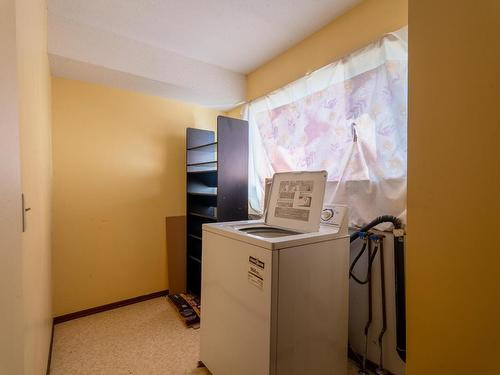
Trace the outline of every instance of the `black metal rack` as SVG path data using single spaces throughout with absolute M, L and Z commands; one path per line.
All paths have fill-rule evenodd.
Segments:
M 248 214 L 248 122 L 219 115 L 217 119 L 217 139 L 214 132 L 200 129 L 188 128 L 186 133 L 187 189 L 187 292 L 200 296 L 201 290 L 202 228 L 203 223 L 242 220 L 247 220 Z

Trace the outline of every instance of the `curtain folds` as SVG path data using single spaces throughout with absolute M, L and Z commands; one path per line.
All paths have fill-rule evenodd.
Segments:
M 350 224 L 359 226 L 381 214 L 395 215 L 405 220 L 406 201 L 407 144 L 407 26 L 395 32 L 390 33 L 366 47 L 342 59 L 320 69 L 266 96 L 253 101 L 244 108 L 244 117 L 250 122 L 249 195 L 250 208 L 256 212 L 263 212 L 264 180 L 277 172 L 297 170 L 327 170 L 328 179 L 325 203 L 339 203 L 348 204 L 350 208 Z

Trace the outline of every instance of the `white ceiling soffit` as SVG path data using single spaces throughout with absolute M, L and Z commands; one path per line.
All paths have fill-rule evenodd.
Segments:
M 137 83 L 143 91 L 200 103 L 205 105 L 228 108 L 243 100 L 245 95 L 245 75 L 297 43 L 362 0 L 173 0 L 49 0 L 49 50 L 53 74 L 78 79 L 92 76 L 94 82 L 111 84 L 102 80 L 114 81 L 116 86 L 133 89 Z M 117 73 L 109 77 L 111 70 Z
M 84 26 L 60 17 L 49 16 L 49 56 L 52 74 L 56 76 L 102 84 L 195 103 L 220 109 L 230 109 L 245 99 L 245 76 L 213 65 L 182 56 L 173 52 L 151 46 L 125 37 Z

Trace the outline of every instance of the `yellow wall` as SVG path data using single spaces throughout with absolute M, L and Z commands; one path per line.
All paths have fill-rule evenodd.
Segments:
M 408 375 L 433 374 L 445 375 L 474 374 L 500 374 L 500 327 L 498 321 L 500 314 L 500 288 L 498 280 L 500 254 L 497 236 L 500 219 L 500 154 L 498 150 L 500 135 L 500 118 L 498 107 L 500 100 L 500 50 L 499 46 L 500 26 L 500 2 L 496 0 L 469 2 L 449 0 L 411 0 L 409 8 L 409 140 L 408 205 L 407 298 L 408 318 Z
M 52 82 L 53 90 L 54 233 L 53 237 L 54 299 L 54 315 L 59 315 L 162 290 L 167 288 L 167 272 L 165 216 L 185 215 L 185 127 L 215 128 L 217 112 L 181 102 L 55 77 Z
M 238 119 L 242 118 L 242 114 L 241 112 L 243 108 L 244 107 L 240 105 L 240 106 L 234 108 L 224 113 L 224 115 L 233 118 L 238 118 Z
M 251 100 L 273 91 L 303 76 L 308 72 L 313 71 L 334 61 L 368 44 L 388 32 L 395 31 L 408 23 L 408 0 L 366 0 L 320 30 L 257 69 L 253 72 L 247 75 L 247 100 Z
M 47 51 L 47 2 L 42 0 L 16 0 L 16 34 L 17 56 L 17 86 L 21 155 L 21 169 L 22 187 L 27 204 L 31 209 L 26 216 L 26 232 L 22 235 L 23 257 L 24 344 L 24 374 L 45 374 L 48 355 L 52 323 L 51 282 L 51 182 L 52 178 L 51 155 L 50 75 Z
M 15 0 L 0 1 L 0 302 L 0 374 L 22 374 L 24 365 L 24 337 L 22 270 L 23 266 L 21 228 L 21 206 L 20 201 L 21 191 L 20 150 L 19 134 L 16 72 L 17 68 L 16 33 L 16 8 Z

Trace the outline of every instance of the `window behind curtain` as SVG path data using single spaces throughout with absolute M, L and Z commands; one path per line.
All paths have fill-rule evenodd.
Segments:
M 404 217 L 406 206 L 407 136 L 407 27 L 396 32 L 388 34 L 378 41 L 267 96 L 251 102 L 247 107 L 245 113 L 250 125 L 250 157 L 249 196 L 251 208 L 262 213 L 263 203 L 264 181 L 276 172 L 296 170 L 326 170 L 329 175 L 325 203 L 344 203 L 350 206 L 352 225 L 360 225 L 378 215 L 389 214 Z

